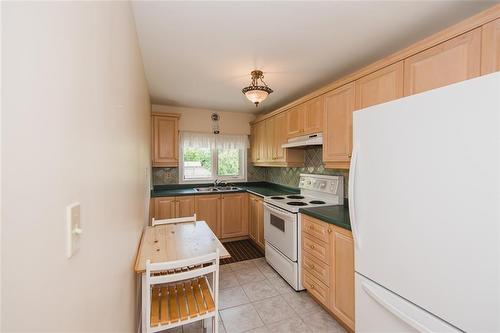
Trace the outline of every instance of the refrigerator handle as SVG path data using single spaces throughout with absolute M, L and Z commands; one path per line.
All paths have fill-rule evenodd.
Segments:
M 417 313 L 419 312 L 413 312 L 409 306 L 404 304 L 406 301 L 401 302 L 391 298 L 392 297 L 384 297 L 384 294 L 388 291 L 381 292 L 366 282 L 362 282 L 361 285 L 365 292 L 378 303 L 395 316 L 419 332 L 425 333 L 446 332 L 462 332 L 455 328 L 431 315 L 422 316 Z M 425 311 L 424 309 L 419 311 Z
M 358 250 L 360 247 L 360 238 L 358 233 L 357 226 L 355 207 L 355 201 L 354 190 L 356 177 L 356 173 L 358 158 L 358 152 L 357 145 L 353 145 L 352 154 L 350 167 L 349 172 L 348 196 L 349 216 L 355 245 Z

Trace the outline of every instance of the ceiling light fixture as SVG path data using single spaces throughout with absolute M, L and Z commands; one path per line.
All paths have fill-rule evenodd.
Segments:
M 258 70 L 253 70 L 251 73 L 252 83 L 248 86 L 243 88 L 242 91 L 248 99 L 256 105 L 256 107 L 263 101 L 267 98 L 269 94 L 273 92 L 273 90 L 267 86 L 267 85 L 263 80 L 264 76 L 262 71 Z M 259 85 L 259 80 L 264 85 Z

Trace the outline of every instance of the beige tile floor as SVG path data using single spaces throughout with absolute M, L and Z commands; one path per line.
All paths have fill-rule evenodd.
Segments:
M 246 261 L 220 266 L 219 320 L 219 333 L 237 333 L 241 332 L 264 333 L 312 332 L 323 333 L 345 333 L 346 331 L 305 292 L 296 292 L 266 263 L 264 258 Z M 203 329 L 200 321 L 165 332 L 172 333 L 202 333 Z M 206 332 L 211 332 L 210 325 Z

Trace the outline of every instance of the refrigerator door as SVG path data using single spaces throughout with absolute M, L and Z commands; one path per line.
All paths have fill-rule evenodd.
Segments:
M 500 176 L 500 72 L 354 112 L 353 116 L 354 146 L 350 175 L 349 205 L 352 213 L 351 222 L 355 240 L 355 268 L 357 272 L 458 328 L 470 332 L 500 332 Z M 356 301 L 356 311 L 363 314 L 362 303 Z
M 461 331 L 415 305 L 360 275 L 356 274 L 355 278 L 356 288 L 356 302 L 360 305 L 356 307 L 356 333 L 376 333 L 380 332 L 389 333 L 422 332 L 437 332 L 441 333 L 450 332 L 461 332 Z

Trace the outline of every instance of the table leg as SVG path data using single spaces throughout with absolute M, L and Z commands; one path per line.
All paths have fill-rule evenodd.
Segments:
M 142 272 L 141 279 L 141 321 L 142 333 L 146 333 L 147 332 L 146 321 L 146 306 L 147 295 L 146 278 L 146 274 Z

